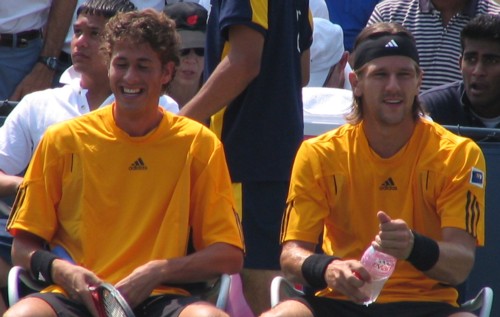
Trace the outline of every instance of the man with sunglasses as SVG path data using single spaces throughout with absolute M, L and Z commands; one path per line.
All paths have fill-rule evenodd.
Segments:
M 181 38 L 180 53 L 180 63 L 176 68 L 175 74 L 173 79 L 167 87 L 167 94 L 175 100 L 181 109 L 199 90 L 202 83 L 202 75 L 204 67 L 204 55 L 206 36 L 207 9 L 197 3 L 191 2 L 180 2 L 165 6 L 164 12 L 176 22 L 176 28 Z

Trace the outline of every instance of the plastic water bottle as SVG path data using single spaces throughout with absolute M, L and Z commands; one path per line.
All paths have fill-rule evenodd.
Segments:
M 395 257 L 376 250 L 370 245 L 364 253 L 361 259 L 361 262 L 371 275 L 371 283 L 365 283 L 361 288 L 362 292 L 369 296 L 369 300 L 363 303 L 363 304 L 367 306 L 376 301 L 385 283 L 392 274 L 395 268 L 397 260 Z

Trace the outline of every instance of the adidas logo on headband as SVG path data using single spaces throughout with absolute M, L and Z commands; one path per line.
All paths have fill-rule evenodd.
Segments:
M 388 48 L 390 47 L 394 48 L 399 46 L 398 45 L 394 39 L 391 40 L 384 46 Z
M 385 35 L 377 36 L 373 38 L 364 39 L 354 50 L 354 65 L 353 69 L 356 70 L 360 69 L 363 65 L 372 60 L 380 57 L 389 56 L 405 56 L 411 58 L 418 64 L 419 61 L 417 49 L 414 40 L 409 35 L 403 34 L 387 34 Z

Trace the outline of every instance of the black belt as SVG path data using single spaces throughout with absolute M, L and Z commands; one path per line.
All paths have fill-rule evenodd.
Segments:
M 22 32 L 15 34 L 0 34 L 0 46 L 16 47 L 19 48 L 27 46 L 29 41 L 40 38 L 42 35 L 41 30 L 32 30 L 28 31 Z

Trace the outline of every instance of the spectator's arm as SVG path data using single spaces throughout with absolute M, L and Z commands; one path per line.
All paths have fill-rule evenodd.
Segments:
M 310 50 L 309 49 L 305 51 L 304 51 L 301 56 L 301 64 L 302 82 L 302 86 L 305 87 L 309 83 L 310 77 Z
M 47 23 L 44 32 L 43 47 L 40 56 L 55 57 L 59 56 L 72 20 L 73 14 L 76 8 L 77 0 L 53 0 L 50 10 Z M 55 71 L 50 69 L 42 63 L 36 63 L 31 72 L 19 83 L 9 100 L 19 100 L 25 95 L 31 92 L 49 88 L 51 87 Z
M 17 190 L 23 179 L 23 178 L 18 176 L 10 175 L 5 174 L 1 169 L 0 171 L 0 197 L 3 197 L 12 196 L 16 194 Z
M 229 33 L 229 41 L 231 49 L 228 54 L 220 63 L 197 94 L 180 110 L 179 114 L 190 117 L 201 122 L 206 122 L 211 116 L 223 108 L 241 93 L 260 72 L 261 60 L 264 42 L 264 38 L 262 34 L 255 30 L 249 27 L 240 25 L 230 27 Z

